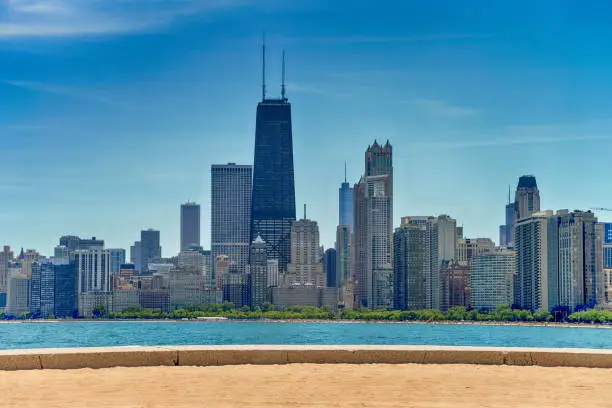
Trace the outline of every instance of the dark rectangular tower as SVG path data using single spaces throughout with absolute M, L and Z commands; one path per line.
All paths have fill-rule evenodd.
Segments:
M 188 202 L 181 205 L 180 220 L 180 235 L 181 245 L 180 249 L 181 251 L 190 246 L 200 246 L 200 205 L 192 202 Z
M 265 80 L 262 89 L 262 101 L 257 105 L 255 148 L 253 172 L 251 242 L 259 236 L 266 242 L 268 259 L 278 259 L 280 271 L 286 271 L 286 266 L 291 260 L 291 223 L 296 220 L 294 174 L 292 136 L 291 105 L 285 96 L 284 85 L 284 57 L 283 59 L 283 82 L 281 98 L 266 98 L 265 91 Z

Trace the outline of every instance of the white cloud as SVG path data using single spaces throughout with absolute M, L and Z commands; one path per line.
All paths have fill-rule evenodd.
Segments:
M 6 80 L 0 82 L 12 86 L 30 90 L 33 91 L 53 94 L 91 102 L 94 102 L 117 107 L 124 107 L 124 105 L 102 95 L 99 91 L 88 89 L 64 86 L 31 81 L 20 81 Z
M 330 90 L 334 88 L 327 85 L 323 85 L 300 83 L 287 83 L 287 92 L 288 94 L 293 92 L 300 93 L 314 94 L 328 97 L 339 98 L 350 98 L 351 94 Z
M 168 26 L 181 17 L 218 11 L 235 7 L 242 7 L 250 4 L 250 0 L 6 0 L 0 7 L 0 14 L 4 20 L 0 22 L 0 38 L 23 37 L 48 37 L 90 35 L 104 35 L 150 31 Z
M 399 103 L 408 103 L 416 105 L 427 111 L 427 112 L 438 116 L 451 117 L 463 117 L 475 115 L 481 112 L 477 109 L 470 107 L 453 105 L 440 100 L 422 99 L 416 99 L 409 101 L 402 101 Z
M 291 37 L 283 39 L 286 42 L 326 43 L 392 43 L 415 42 L 449 40 L 472 39 L 482 38 L 487 36 L 474 34 L 451 33 L 449 34 L 437 34 L 414 36 L 350 36 L 328 37 Z

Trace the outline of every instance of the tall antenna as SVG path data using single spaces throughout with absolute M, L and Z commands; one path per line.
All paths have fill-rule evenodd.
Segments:
M 306 202 L 304 205 L 304 219 L 308 219 L 306 217 Z
M 511 200 L 511 187 L 509 184 L 508 189 L 508 204 L 510 204 Z
M 264 101 L 266 97 L 266 47 L 265 30 L 262 34 L 262 101 Z
M 344 181 L 346 184 L 347 180 L 347 164 L 345 160 L 344 165 Z
M 286 100 L 285 93 L 286 95 L 285 82 L 285 51 L 283 48 L 282 55 L 282 77 L 281 94 L 281 98 L 284 100 Z

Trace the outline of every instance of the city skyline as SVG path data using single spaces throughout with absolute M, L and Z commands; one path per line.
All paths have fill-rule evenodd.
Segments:
M 524 26 L 536 17 L 519 4 L 488 6 L 470 15 L 448 1 L 443 15 L 432 5 L 386 2 L 374 11 L 360 3 L 325 8 L 317 1 L 301 6 L 283 6 L 273 2 L 248 6 L 249 18 L 240 6 L 214 10 L 195 7 L 187 12 L 164 0 L 144 7 L 139 25 L 134 13 L 112 0 L 102 6 L 122 27 L 100 20 L 84 39 L 85 26 L 60 26 L 66 17 L 57 11 L 52 20 L 43 8 L 28 14 L 15 3 L 0 5 L 7 19 L 0 23 L 0 54 L 5 74 L 0 80 L 1 124 L 6 158 L 1 164 L 0 240 L 14 249 L 34 248 L 50 256 L 59 235 L 98 236 L 111 248 L 128 248 L 140 230 L 159 229 L 165 256 L 179 252 L 180 204 L 190 199 L 202 205 L 202 246 L 210 249 L 210 165 L 220 162 L 252 164 L 255 126 L 253 106 L 259 98 L 259 39 L 262 28 L 276 27 L 266 35 L 271 52 L 268 95 L 280 95 L 280 50 L 287 48 L 287 93 L 293 105 L 296 205 L 308 204 L 310 217 L 319 223 L 322 245 L 333 248 L 337 222 L 337 193 L 347 161 L 348 181 L 356 183 L 361 172 L 363 150 L 374 138 L 394 144 L 394 228 L 402 216 L 449 214 L 465 227 L 466 237 L 490 237 L 498 242 L 498 225 L 503 224 L 507 186 L 526 173 L 536 175 L 542 198 L 541 209 L 611 207 L 612 196 L 605 191 L 605 152 L 610 146 L 606 71 L 611 64 L 598 30 L 609 30 L 601 14 L 571 6 L 550 10 L 546 24 Z M 90 10 L 71 1 L 58 1 L 73 15 L 91 16 Z M 560 169 L 556 163 L 577 160 L 571 171 Z M 567 185 L 584 186 L 579 195 L 568 195 Z M 161 12 L 170 17 L 165 24 L 150 22 Z M 358 25 L 385 16 L 387 24 Z M 573 26 L 573 43 L 562 30 Z M 610 220 L 608 213 L 596 212 L 600 221 Z M 188 0 L 180 3 L 201 6 L 202 2 Z M 390 16 L 384 5 L 398 9 Z M 456 182 L 462 175 L 472 183 Z

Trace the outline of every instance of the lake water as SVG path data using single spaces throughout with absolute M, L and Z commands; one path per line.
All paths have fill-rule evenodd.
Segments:
M 522 326 L 420 324 L 356 323 L 266 322 L 176 322 L 119 321 L 115 322 L 77 322 L 0 324 L 0 349 L 146 345 L 216 345 L 239 344 L 280 344 L 299 345 L 320 344 L 343 345 L 368 344 L 375 345 L 447 345 L 574 348 L 612 348 L 612 329 Z

